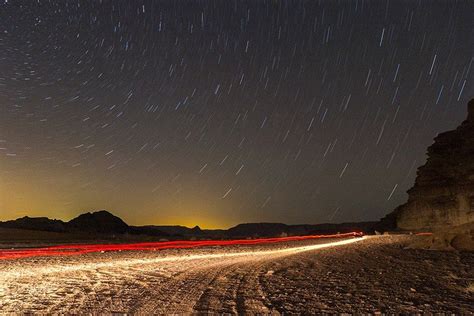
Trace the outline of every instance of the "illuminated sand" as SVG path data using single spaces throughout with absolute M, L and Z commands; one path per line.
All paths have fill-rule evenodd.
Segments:
M 472 292 L 467 291 L 467 285 L 459 281 L 469 273 L 467 269 L 472 256 L 462 257 L 458 254 L 451 254 L 435 259 L 436 252 L 408 251 L 409 257 L 402 260 L 399 246 L 405 237 L 370 237 L 341 240 L 326 240 L 294 241 L 281 244 L 217 247 L 198 249 L 183 249 L 152 252 L 148 251 L 95 253 L 68 257 L 38 257 L 0 261 L 0 308 L 1 312 L 82 313 L 93 312 L 160 313 L 225 312 L 232 313 L 277 312 L 363 311 L 392 310 L 408 311 L 427 310 L 464 312 L 469 311 Z M 437 278 L 428 279 L 433 272 Z M 438 297 L 437 291 L 443 294 Z
M 103 244 L 99 243 L 87 244 L 75 243 L 38 247 L 25 247 L 25 246 L 14 248 L 5 247 L 0 249 L 0 260 L 34 257 L 55 256 L 68 256 L 79 255 L 97 252 L 114 251 L 154 251 L 174 249 L 184 249 L 223 246 L 251 246 L 263 244 L 271 244 L 287 242 L 298 242 L 322 239 L 323 240 L 348 238 L 351 237 L 362 237 L 364 234 L 357 232 L 327 235 L 314 235 L 268 238 L 246 239 L 216 240 L 187 240 L 165 241 L 151 242 L 129 243 L 109 243 Z M 325 242 L 325 246 L 319 246 L 306 249 L 309 250 L 349 243 L 348 241 L 335 243 Z M 294 249 L 294 251 L 304 251 L 304 249 Z

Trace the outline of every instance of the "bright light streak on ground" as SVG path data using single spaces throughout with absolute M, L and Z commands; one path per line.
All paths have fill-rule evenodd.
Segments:
M 110 251 L 77 256 L 57 256 L 35 257 L 13 260 L 0 260 L 0 314 L 30 313 L 35 314 L 160 314 L 268 314 L 275 313 L 319 314 L 323 312 L 337 313 L 355 310 L 366 313 L 379 311 L 382 304 L 394 312 L 433 312 L 451 310 L 456 314 L 472 314 L 472 297 L 465 289 L 469 272 L 466 268 L 471 260 L 459 260 L 467 254 L 426 252 L 420 261 L 420 252 L 403 249 L 407 244 L 427 237 L 412 235 L 384 235 L 359 238 L 319 239 L 281 243 L 236 246 L 171 249 L 160 251 Z M 453 275 L 449 278 L 433 279 L 431 262 L 439 261 L 438 275 Z M 413 306 L 414 295 L 418 295 L 423 305 Z M 352 295 L 362 290 L 364 295 Z M 425 288 L 431 281 L 434 287 Z
M 44 267 L 28 271 L 13 271 L 5 272 L 4 278 L 9 274 L 9 277 L 16 277 L 28 275 L 49 274 L 69 272 L 90 269 L 98 269 L 112 267 L 116 268 L 125 266 L 153 264 L 163 262 L 179 262 L 195 260 L 240 257 L 244 257 L 248 258 L 255 257 L 263 257 L 289 255 L 314 250 L 345 245 L 361 241 L 368 237 L 364 236 L 359 238 L 353 238 L 320 244 L 309 245 L 285 248 L 266 250 L 258 249 L 254 251 L 241 251 L 232 252 L 226 251 L 214 253 L 174 255 L 170 256 L 142 259 L 130 259 L 109 261 L 92 263 L 78 264 L 56 267 Z
M 0 281 L 4 281 L 19 278 L 31 277 L 35 278 L 41 275 L 51 275 L 69 273 L 73 273 L 77 271 L 92 271 L 111 268 L 115 269 L 136 266 L 153 266 L 160 263 L 167 264 L 192 261 L 201 262 L 210 262 L 207 260 L 213 260 L 220 259 L 224 262 L 234 258 L 238 259 L 241 258 L 247 261 L 254 259 L 259 260 L 263 258 L 274 258 L 308 251 L 341 246 L 358 242 L 368 238 L 365 236 L 346 239 L 319 244 L 315 244 L 285 248 L 274 248 L 267 250 L 263 250 L 260 247 L 250 251 L 229 251 L 231 247 L 226 248 L 221 251 L 207 253 L 175 255 L 134 259 L 130 258 L 91 262 L 86 260 L 85 263 L 77 263 L 69 265 L 49 265 L 36 267 L 32 269 L 28 269 L 3 271 L 1 276 Z M 2 290 L 0 286 L 0 295 Z
M 361 237 L 363 233 L 354 232 L 349 233 L 328 235 L 321 235 L 299 236 L 275 238 L 227 240 L 180 241 L 154 242 L 127 244 L 93 244 L 71 245 L 62 245 L 39 248 L 11 250 L 0 250 L 0 259 L 11 259 L 46 256 L 65 256 L 85 254 L 94 252 L 117 251 L 152 251 L 170 249 L 180 249 L 206 247 L 219 246 L 246 245 L 269 244 L 273 243 L 309 240 L 327 238 L 340 238 Z
M 87 255 L 51 255 L 9 260 L 0 260 L 0 310 L 10 312 L 17 311 L 51 313 L 78 313 L 104 311 L 126 311 L 146 314 L 187 313 L 198 310 L 199 300 L 203 302 L 209 297 L 204 292 L 211 282 L 224 280 L 229 276 L 228 285 L 232 287 L 239 287 L 239 283 L 236 279 L 255 277 L 256 269 L 265 263 L 318 249 L 336 247 L 344 248 L 360 241 L 372 239 L 355 234 L 347 234 L 247 240 L 205 241 L 205 246 L 189 249 L 169 248 L 170 244 L 183 246 L 196 245 L 197 242 L 188 241 L 113 245 L 80 245 L 82 250 L 97 250 L 97 246 L 104 247 L 126 246 L 126 249 L 135 251 L 106 251 L 102 253 L 91 253 Z M 79 247 L 76 245 L 63 245 L 44 248 L 57 251 Z M 167 250 L 153 252 L 149 245 L 164 245 L 168 246 Z M 249 311 L 262 311 L 266 309 L 253 303 Z M 260 288 L 252 283 L 245 292 Z M 220 243 L 225 243 L 224 247 L 214 246 Z M 249 302 L 254 302 L 253 294 Z

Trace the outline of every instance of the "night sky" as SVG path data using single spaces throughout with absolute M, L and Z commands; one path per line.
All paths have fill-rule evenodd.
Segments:
M 408 198 L 405 191 L 413 184 L 417 167 L 424 164 L 426 148 L 437 133 L 456 127 L 466 116 L 467 103 L 474 93 L 472 70 L 474 43 L 472 15 L 473 1 L 230 1 L 4 1 L 0 6 L 0 221 L 26 215 L 68 219 L 86 211 L 107 209 L 131 224 L 179 224 L 206 227 L 227 227 L 242 222 L 320 223 L 379 219 Z

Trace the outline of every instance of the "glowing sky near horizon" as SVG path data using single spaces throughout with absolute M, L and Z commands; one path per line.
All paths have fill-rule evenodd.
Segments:
M 383 216 L 406 199 L 405 191 L 412 185 L 418 165 L 424 164 L 426 148 L 437 133 L 456 127 L 466 116 L 466 103 L 473 95 L 472 65 L 473 57 L 472 1 L 68 1 L 0 1 L 0 221 L 26 215 L 68 219 L 86 211 L 107 209 L 131 224 L 179 224 L 206 227 L 227 227 L 240 222 L 268 221 L 272 222 L 307 223 L 373 220 Z

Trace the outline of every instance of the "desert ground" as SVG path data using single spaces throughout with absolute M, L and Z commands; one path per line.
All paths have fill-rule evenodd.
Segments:
M 268 245 L 234 246 L 154 251 L 131 251 L 96 253 L 63 257 L 38 257 L 0 260 L 0 311 L 4 313 L 143 313 L 275 313 L 364 312 L 401 312 L 408 313 L 427 312 L 474 313 L 474 253 L 418 250 L 404 248 L 415 239 L 423 236 L 373 236 L 348 240 L 317 240 L 281 243 Z M 321 244 L 342 241 L 352 242 L 319 249 Z

